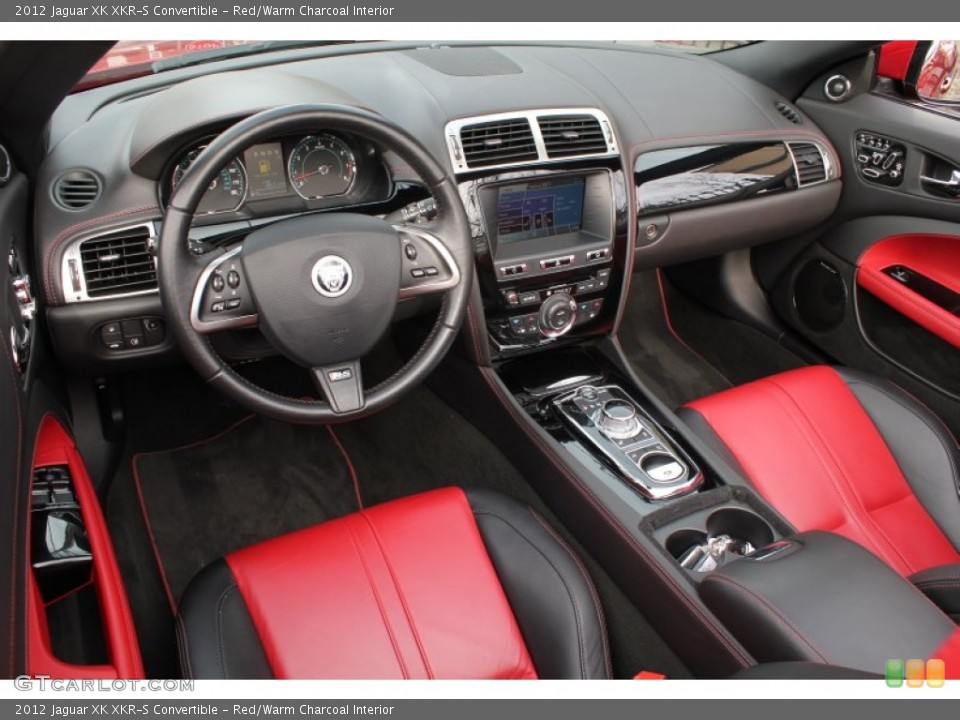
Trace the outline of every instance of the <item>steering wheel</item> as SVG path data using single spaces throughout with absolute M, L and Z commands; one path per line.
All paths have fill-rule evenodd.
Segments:
M 425 379 L 450 348 L 466 312 L 473 272 L 473 258 L 468 221 L 455 183 L 427 150 L 407 132 L 373 112 L 339 105 L 292 105 L 263 111 L 234 125 L 212 141 L 183 176 L 167 204 L 159 244 L 158 269 L 161 298 L 169 325 L 187 359 L 207 382 L 251 410 L 283 421 L 320 424 L 354 419 L 381 410 Z M 348 212 L 315 213 L 281 220 L 254 230 L 237 244 L 200 255 L 189 247 L 188 233 L 201 197 L 222 168 L 254 143 L 285 134 L 322 130 L 358 135 L 396 153 L 418 173 L 437 203 L 437 218 L 428 224 L 393 226 L 379 218 Z M 221 330 L 256 326 L 280 355 L 309 370 L 325 401 L 285 397 L 253 384 L 232 369 L 212 348 L 207 334 Z M 415 355 L 386 381 L 364 390 L 359 362 L 383 335 L 401 299 L 431 293 L 444 293 L 437 322 Z

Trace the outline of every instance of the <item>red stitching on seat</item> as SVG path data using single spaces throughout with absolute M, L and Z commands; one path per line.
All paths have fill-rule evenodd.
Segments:
M 376 542 L 401 604 L 407 623 L 416 643 L 422 661 L 429 679 L 435 679 L 435 674 L 432 668 L 415 621 L 412 615 L 401 585 L 398 579 L 391 561 L 378 530 L 375 524 L 365 512 L 361 512 L 358 516 L 366 522 Z
M 344 520 L 352 542 L 363 567 L 376 602 L 383 622 L 402 672 L 404 679 L 409 679 L 410 675 L 395 636 L 393 628 L 379 591 L 360 543 L 352 525 L 359 520 L 354 517 L 347 516 Z M 358 513 L 365 518 L 364 513 Z
M 795 413 L 791 415 L 788 409 L 784 408 L 804 434 L 808 442 L 827 472 L 827 476 L 835 486 L 838 496 L 848 510 L 851 518 L 864 532 L 867 537 L 872 537 L 862 521 L 866 521 L 886 543 L 885 553 L 892 550 L 894 555 L 898 556 L 908 570 L 913 573 L 914 568 L 887 534 L 874 520 L 871 514 L 864 505 L 855 487 L 835 453 L 809 417 L 788 389 L 773 378 L 767 378 L 760 383 L 777 388 L 791 403 Z M 823 457 L 821 450 L 825 451 L 837 473 L 832 472 L 830 466 Z M 846 489 L 846 493 L 840 491 L 839 480 L 843 483 Z M 808 429 L 819 443 L 814 443 L 808 433 Z M 856 508 L 851 506 L 850 501 L 856 502 Z M 846 496 L 847 492 L 850 496 L 850 500 Z M 799 418 L 802 422 L 796 422 Z

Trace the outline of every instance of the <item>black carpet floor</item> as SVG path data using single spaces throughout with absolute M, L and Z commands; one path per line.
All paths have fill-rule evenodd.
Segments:
M 614 583 L 553 518 L 552 514 L 510 463 L 489 440 L 429 390 L 419 389 L 379 415 L 335 428 L 292 426 L 256 417 L 247 418 L 218 414 L 227 429 L 205 434 L 205 441 L 161 451 L 140 452 L 115 479 L 108 507 L 122 571 L 127 581 L 149 675 L 168 676 L 177 674 L 171 605 L 198 569 L 230 550 L 334 517 L 401 496 L 447 485 L 492 488 L 533 505 L 580 551 L 598 589 L 608 624 L 615 673 L 627 678 L 644 668 L 676 678 L 690 676 L 685 667 Z M 139 431 L 140 444 L 156 445 L 156 433 Z M 180 441 L 185 433 L 180 427 L 170 435 Z
M 666 404 L 676 407 L 693 400 L 779 372 L 804 366 L 804 362 L 765 334 L 738 321 L 722 316 L 676 290 L 663 274 L 652 270 L 639 272 L 634 276 L 620 333 L 621 343 L 636 373 Z

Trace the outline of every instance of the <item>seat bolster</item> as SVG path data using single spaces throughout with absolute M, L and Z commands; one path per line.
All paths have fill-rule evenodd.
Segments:
M 230 568 L 221 558 L 205 568 L 188 584 L 181 601 L 177 621 L 177 630 L 182 670 L 185 677 L 207 679 L 270 679 L 274 677 L 254 624 Z
M 960 552 L 960 450 L 955 439 L 943 423 L 925 406 L 893 383 L 846 368 L 836 368 L 839 374 L 861 405 L 884 439 L 912 490 L 920 502 L 955 548 Z
M 466 493 L 480 533 L 516 619 L 539 677 L 543 679 L 604 679 L 612 676 L 602 608 L 592 582 L 579 558 L 544 520 L 527 506 L 500 494 L 483 490 L 471 490 Z
M 960 623 L 960 563 L 954 563 L 935 567 L 913 574 L 908 579 L 945 613 L 956 622 Z

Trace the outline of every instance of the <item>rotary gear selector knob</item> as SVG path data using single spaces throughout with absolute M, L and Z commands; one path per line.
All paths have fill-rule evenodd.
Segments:
M 599 424 L 604 433 L 608 436 L 615 439 L 626 439 L 636 436 L 642 428 L 637 415 L 637 409 L 633 404 L 625 400 L 613 399 L 605 402 L 601 408 L 599 416 Z
M 568 332 L 576 321 L 577 313 L 577 304 L 573 297 L 567 292 L 557 292 L 550 296 L 542 303 L 539 314 L 539 323 L 542 334 L 547 337 L 558 337 Z

